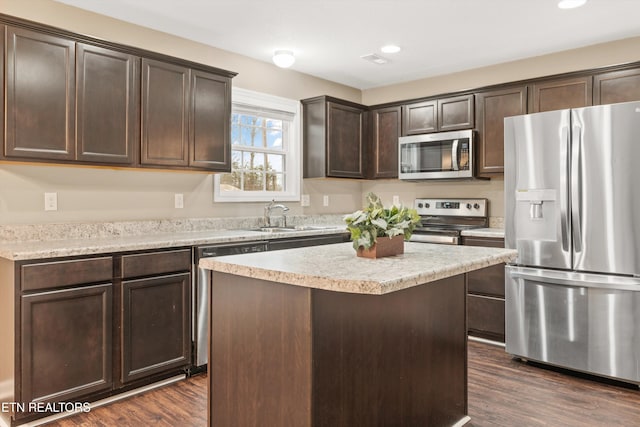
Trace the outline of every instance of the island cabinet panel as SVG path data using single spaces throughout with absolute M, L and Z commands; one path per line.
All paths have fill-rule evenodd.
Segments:
M 592 105 L 593 81 L 593 77 L 589 75 L 587 76 L 563 78 L 555 80 L 544 80 L 532 83 L 532 94 L 529 109 L 531 113 L 574 108 L 580 108 Z
M 372 169 L 369 174 L 369 178 L 377 179 L 380 178 L 397 178 L 398 174 L 398 142 L 401 132 L 401 106 L 393 106 L 384 108 L 374 109 L 370 111 L 372 130 L 371 165 Z
M 313 405 L 312 422 L 313 426 L 439 426 L 453 425 L 467 414 L 466 389 L 466 341 L 464 276 L 462 275 L 380 296 L 352 294 L 313 290 Z
M 627 70 L 615 71 L 594 75 L 594 87 L 593 100 L 595 105 L 599 105 L 623 102 L 637 101 L 640 100 L 640 69 L 636 68 Z
M 500 342 L 504 342 L 505 338 L 505 264 L 502 263 L 467 273 L 468 301 L 467 300 L 468 328 L 469 334 L 475 336 Z M 471 246 L 504 247 L 504 239 L 496 238 L 470 237 L 463 236 L 463 245 Z
M 253 426 L 257 425 L 326 426 L 451 426 L 467 415 L 465 280 L 462 275 L 383 295 L 371 295 L 326 291 L 233 275 L 213 271 L 210 327 L 209 426 Z
M 140 58 L 133 55 L 78 42 L 76 49 L 77 57 L 76 68 L 77 90 L 77 160 L 91 162 L 132 165 L 136 162 L 139 143 L 140 98 L 139 94 L 140 76 Z
M 73 401 L 82 396 L 110 390 L 112 385 L 112 283 L 91 286 L 30 294 L 21 297 L 21 315 L 20 338 L 21 342 L 20 375 L 21 380 L 17 382 L 17 402 L 48 402 Z M 15 416 L 25 416 L 27 413 L 19 413 Z
M 209 395 L 209 426 L 309 426 L 311 410 L 311 292 L 308 288 L 284 285 L 266 281 L 247 279 L 223 273 L 214 272 L 211 301 L 209 382 L 213 395 Z
M 490 176 L 494 174 L 502 174 L 504 170 L 504 117 L 526 114 L 527 110 L 527 86 L 518 86 L 516 87 L 481 92 L 475 94 L 476 106 L 477 152 L 476 150 L 477 172 L 479 176 Z
M 187 166 L 189 161 L 188 136 L 188 124 L 189 116 L 188 112 L 189 98 L 190 70 L 186 67 L 170 63 L 142 58 L 142 123 L 141 164 L 146 165 L 171 166 Z
M 7 25 L 6 36 L 6 115 L 5 132 L 6 136 L 4 155 L 8 158 L 71 160 L 75 157 L 75 80 L 74 76 L 75 58 L 75 43 L 68 39 Z

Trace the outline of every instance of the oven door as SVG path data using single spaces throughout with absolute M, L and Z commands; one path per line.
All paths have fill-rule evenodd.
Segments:
M 465 178 L 473 177 L 473 167 L 472 130 L 408 136 L 399 138 L 399 178 L 407 180 Z

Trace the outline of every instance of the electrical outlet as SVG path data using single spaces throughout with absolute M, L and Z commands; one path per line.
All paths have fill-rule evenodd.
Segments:
M 53 192 L 55 193 L 44 193 L 44 210 L 47 211 L 57 211 L 57 193 Z
M 395 195 L 393 196 L 393 200 L 392 204 L 396 206 L 399 206 L 400 204 L 400 200 L 399 196 Z
M 310 195 L 308 194 L 302 194 L 301 199 L 301 206 L 304 207 L 309 207 L 310 205 Z
M 174 197 L 174 206 L 176 209 L 180 209 L 184 208 L 184 198 L 182 193 L 176 193 Z
M 329 197 L 328 195 L 324 195 L 323 198 L 323 206 L 325 207 L 329 206 Z

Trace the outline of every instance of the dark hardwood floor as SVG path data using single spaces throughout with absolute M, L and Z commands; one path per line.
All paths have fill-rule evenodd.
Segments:
M 640 391 L 636 388 L 606 383 L 526 364 L 513 359 L 501 348 L 477 342 L 469 342 L 469 414 L 472 420 L 467 426 L 472 427 L 498 426 L 507 427 L 545 426 L 560 427 L 585 427 L 640 426 Z M 48 424 L 59 427 L 123 427 L 160 426 L 201 427 L 206 426 L 206 411 L 207 399 L 205 374 L 95 409 L 86 414 L 81 414 Z

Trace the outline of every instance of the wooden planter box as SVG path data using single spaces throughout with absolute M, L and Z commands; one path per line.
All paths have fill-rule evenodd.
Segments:
M 378 258 L 397 255 L 404 253 L 404 235 L 399 235 L 391 238 L 385 237 L 378 237 L 375 244 L 370 249 L 365 249 L 362 247 L 358 248 L 357 253 L 357 257 Z

